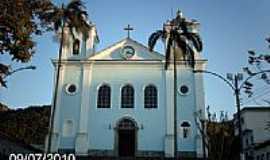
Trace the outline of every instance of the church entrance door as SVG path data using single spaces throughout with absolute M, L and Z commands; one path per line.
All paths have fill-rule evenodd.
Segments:
M 136 136 L 136 126 L 132 120 L 126 119 L 124 119 L 119 123 L 118 128 L 118 153 L 120 157 L 133 157 L 135 156 Z

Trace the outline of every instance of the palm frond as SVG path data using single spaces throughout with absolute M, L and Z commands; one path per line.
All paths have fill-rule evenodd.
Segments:
M 62 21 L 61 19 L 56 19 L 56 20 L 53 24 L 54 30 L 57 32 L 59 29 L 60 27 L 61 29 Z
M 73 27 L 70 27 L 69 25 L 68 30 L 69 28 L 69 33 L 70 33 L 73 40 L 75 40 L 75 35 L 73 31 Z
M 187 54 L 188 59 L 187 60 L 189 65 L 193 68 L 195 67 L 195 62 L 196 64 L 195 58 L 195 54 L 193 49 L 188 45 L 187 46 L 187 52 L 188 56 Z
M 82 10 L 86 8 L 84 5 L 84 3 L 80 0 L 72 0 L 67 6 L 66 8 L 69 9 L 78 10 Z
M 177 46 L 182 49 L 183 55 L 183 57 L 184 59 L 187 54 L 187 43 L 185 39 L 181 36 L 182 35 L 177 32 L 174 32 L 175 41 Z
M 174 34 L 177 46 L 182 49 L 182 55 L 184 60 L 188 62 L 186 63 L 191 66 L 193 69 L 195 65 L 195 53 L 191 46 L 189 44 L 186 38 L 187 37 L 180 34 L 176 31 L 175 30 Z
M 53 6 L 52 5 L 51 9 L 44 13 L 40 15 L 40 19 L 41 18 L 43 23 L 48 25 L 49 26 L 48 30 L 54 29 L 52 30 L 58 31 L 59 27 L 60 28 L 62 21 L 63 14 L 62 10 L 57 7 Z
M 183 21 L 180 25 L 181 30 L 182 29 L 183 34 L 189 33 L 188 32 L 188 25 L 189 25 L 187 21 L 184 19 L 183 18 Z
M 85 10 L 84 11 L 85 7 L 81 1 L 79 0 L 75 0 L 68 4 L 67 9 L 66 7 L 65 12 L 64 14 L 66 18 L 67 22 L 68 20 L 69 27 L 74 28 L 78 32 L 83 32 L 83 33 L 87 32 L 90 28 L 91 26 L 87 23 L 87 19 L 88 15 L 86 11 Z
M 158 39 L 162 38 L 163 37 L 164 37 L 165 32 L 163 30 L 159 30 L 155 32 L 151 34 L 151 35 L 148 40 L 148 46 L 150 51 L 153 51 L 153 49 Z
M 197 51 L 200 52 L 202 51 L 203 47 L 202 41 L 200 36 L 197 34 L 191 33 L 193 34 L 189 34 L 188 38 L 193 44 Z

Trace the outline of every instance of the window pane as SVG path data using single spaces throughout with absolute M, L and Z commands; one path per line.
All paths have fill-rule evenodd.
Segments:
M 132 86 L 128 85 L 126 87 L 125 85 L 122 89 L 121 94 L 121 107 L 124 108 L 134 108 L 134 90 Z
M 97 107 L 100 108 L 110 108 L 110 98 L 111 90 L 109 86 L 105 85 L 104 85 L 100 87 L 98 91 L 98 98 Z
M 150 85 L 146 87 L 144 93 L 144 104 L 145 108 L 157 108 L 157 90 L 155 86 L 151 85 Z

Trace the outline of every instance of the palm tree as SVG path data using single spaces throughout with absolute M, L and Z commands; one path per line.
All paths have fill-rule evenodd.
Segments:
M 165 43 L 165 47 L 166 51 L 165 56 L 166 60 L 165 65 L 165 70 L 167 70 L 172 58 L 173 58 L 174 81 L 174 135 L 175 141 L 174 145 L 175 147 L 175 151 L 174 156 L 177 157 L 177 72 L 176 61 L 179 60 L 177 56 L 176 49 L 177 47 L 181 50 L 182 54 L 182 58 L 184 62 L 188 62 L 186 63 L 194 69 L 195 63 L 195 50 L 200 53 L 202 50 L 202 42 L 200 36 L 195 32 L 191 31 L 192 27 L 198 24 L 196 20 L 187 21 L 178 10 L 176 18 L 175 18 L 164 25 L 163 30 L 159 30 L 155 32 L 149 37 L 148 44 L 150 51 L 152 51 L 158 39 L 162 39 Z
M 53 99 L 53 103 L 52 107 L 50 124 L 47 151 L 50 152 L 51 148 L 51 136 L 53 132 L 54 124 L 54 118 L 55 110 L 57 99 L 57 94 L 59 82 L 62 53 L 63 44 L 65 39 L 64 29 L 67 28 L 69 29 L 69 33 L 71 34 L 73 39 L 74 39 L 74 29 L 78 32 L 86 33 L 91 27 L 87 20 L 88 15 L 86 11 L 85 12 L 85 7 L 81 1 L 82 0 L 73 0 L 68 4 L 65 6 L 63 3 L 61 8 L 54 6 L 53 5 L 49 11 L 48 9 L 48 12 L 44 14 L 42 18 L 46 23 L 50 23 L 53 27 L 52 28 L 56 33 L 60 30 L 61 35 L 60 38 L 59 55 L 58 60 L 58 64 L 56 77 L 55 88 Z

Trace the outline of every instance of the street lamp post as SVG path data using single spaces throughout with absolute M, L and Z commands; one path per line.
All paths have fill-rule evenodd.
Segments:
M 242 142 L 243 144 L 242 135 L 242 130 L 241 121 L 240 104 L 240 92 L 241 88 L 239 86 L 239 81 L 242 81 L 243 79 L 243 75 L 242 73 L 238 73 L 233 76 L 230 76 L 233 74 L 227 74 L 227 79 L 228 79 L 232 82 L 234 87 L 235 99 L 237 111 L 237 115 L 238 123 L 237 123 L 239 138 L 240 160 L 246 159 L 244 157 L 243 151 L 243 147 Z
M 0 88 L 3 87 L 7 88 L 6 81 L 5 79 L 14 74 L 15 73 L 25 70 L 35 70 L 36 68 L 35 66 L 29 65 L 31 66 L 22 67 L 12 70 L 11 71 L 10 67 L 5 68 L 8 70 L 4 72 L 6 72 L 7 73 L 2 72 L 1 74 L 0 72 L 1 81 Z
M 34 70 L 37 68 L 35 66 L 29 65 L 31 66 L 21 67 L 16 69 L 8 73 L 4 78 L 4 79 L 13 74 L 17 72 L 19 72 L 25 70 Z
M 243 153 L 242 138 L 242 132 L 241 119 L 240 108 L 241 110 L 240 97 L 241 89 L 244 88 L 248 81 L 249 80 L 254 77 L 261 74 L 270 72 L 270 70 L 264 70 L 259 72 L 253 73 L 243 80 L 243 74 L 241 73 L 231 74 L 233 73 L 228 73 L 226 78 L 221 75 L 217 73 L 205 70 L 195 70 L 192 72 L 197 73 L 207 73 L 212 75 L 222 80 L 232 89 L 235 96 L 235 100 L 237 111 L 237 118 L 238 124 L 237 122 L 239 140 L 240 158 L 240 160 L 244 160 L 245 158 Z M 243 81 L 241 84 L 238 82 Z

